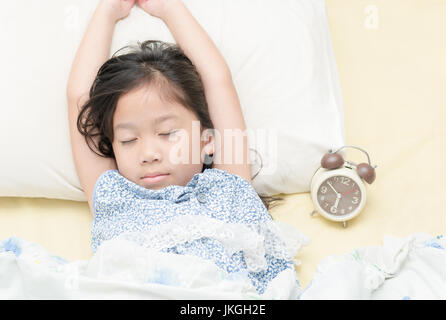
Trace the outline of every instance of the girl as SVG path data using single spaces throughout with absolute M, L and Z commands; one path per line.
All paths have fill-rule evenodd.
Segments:
M 292 259 L 267 210 L 270 202 L 277 198 L 261 199 L 251 185 L 251 171 L 247 155 L 246 145 L 245 124 L 237 95 L 228 66 L 210 38 L 180 0 L 106 0 L 100 0 L 74 59 L 67 87 L 71 141 L 76 168 L 93 216 L 92 233 L 92 248 L 95 253 L 104 241 L 124 236 L 146 247 L 155 248 L 162 252 L 196 256 L 211 261 L 227 273 L 249 278 L 258 293 L 263 295 L 271 282 L 284 272 L 293 275 L 291 279 L 298 286 Z M 149 40 L 127 48 L 130 52 L 108 58 L 115 22 L 126 17 L 135 4 L 147 13 L 160 19 L 166 24 L 176 41 L 177 45 Z M 224 132 L 231 132 L 229 139 Z

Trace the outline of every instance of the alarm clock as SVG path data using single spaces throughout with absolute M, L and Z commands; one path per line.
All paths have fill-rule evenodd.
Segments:
M 368 153 L 364 150 L 355 146 L 344 146 L 335 151 L 330 150 L 321 158 L 321 165 L 314 174 L 311 180 L 310 192 L 315 208 L 311 214 L 313 216 L 316 212 L 328 219 L 333 221 L 342 222 L 344 227 L 347 227 L 347 221 L 357 216 L 364 207 L 366 200 L 366 192 L 365 183 L 372 184 L 376 177 L 376 165 L 372 166 L 370 160 Z M 366 154 L 369 163 L 362 163 L 358 164 L 348 161 L 344 161 L 343 156 L 337 152 L 345 148 L 354 148 L 359 150 Z

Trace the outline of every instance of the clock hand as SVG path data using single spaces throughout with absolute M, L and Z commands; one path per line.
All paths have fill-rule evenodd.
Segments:
M 344 193 L 342 193 L 342 196 L 345 196 L 353 192 L 354 191 L 356 190 L 354 189 L 350 190 L 348 192 Z
M 335 202 L 334 207 L 337 209 L 339 202 L 341 198 L 342 197 L 338 196 Z
M 337 196 L 339 194 L 334 188 L 331 184 L 332 183 L 328 182 L 327 183 L 336 194 Z

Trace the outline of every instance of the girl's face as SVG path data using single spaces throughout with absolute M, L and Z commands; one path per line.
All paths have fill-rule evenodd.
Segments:
M 202 132 L 198 119 L 194 113 L 179 103 L 162 101 L 156 91 L 145 86 L 141 86 L 120 97 L 113 118 L 113 126 L 114 138 L 112 144 L 118 169 L 121 175 L 139 185 L 149 189 L 161 189 L 170 185 L 176 185 L 185 186 L 196 173 L 202 173 L 204 153 L 213 154 L 213 139 L 211 135 L 207 140 L 201 137 Z M 161 178 L 143 179 L 146 175 L 163 174 Z

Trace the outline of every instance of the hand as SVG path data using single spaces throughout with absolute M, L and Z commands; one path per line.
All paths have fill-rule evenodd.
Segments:
M 115 22 L 124 18 L 128 16 L 132 8 L 135 4 L 136 0 L 100 0 L 98 6 L 98 10 L 101 10 Z
M 345 196 L 351 193 L 357 189 L 354 188 L 344 193 L 342 193 L 342 196 Z
M 341 198 L 340 196 L 337 196 L 334 206 L 336 208 L 336 210 L 339 204 L 339 202 Z
M 168 10 L 171 5 L 181 2 L 181 0 L 137 0 L 137 5 L 146 12 L 153 16 L 163 19 L 164 16 Z
M 335 193 L 338 197 L 339 194 L 331 184 L 332 183 L 328 182 L 327 183 Z

